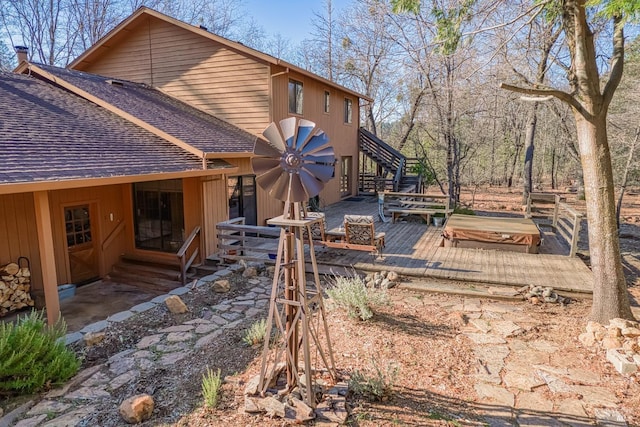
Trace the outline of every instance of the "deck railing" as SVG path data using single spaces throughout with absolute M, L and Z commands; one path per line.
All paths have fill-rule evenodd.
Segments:
M 199 255 L 199 246 L 195 246 L 188 260 L 186 258 L 188 252 L 194 242 L 196 242 L 196 238 L 199 237 L 201 228 L 200 226 L 196 226 L 193 231 L 192 231 L 176 254 L 179 261 L 180 267 L 180 272 L 182 284 L 184 287 L 186 284 L 187 272 L 195 260 Z
M 275 259 L 280 233 L 280 228 L 272 227 L 245 225 L 245 217 L 238 217 L 216 224 L 218 242 L 219 256 L 223 259 L 228 259 L 235 260 L 239 259 L 263 261 L 270 259 Z

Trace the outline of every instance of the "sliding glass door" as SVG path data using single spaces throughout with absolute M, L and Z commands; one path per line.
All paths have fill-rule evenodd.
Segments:
M 184 242 L 184 215 L 182 181 L 178 180 L 170 180 L 139 183 L 134 184 L 134 202 L 135 238 L 136 248 L 141 249 L 169 252 L 177 252 Z

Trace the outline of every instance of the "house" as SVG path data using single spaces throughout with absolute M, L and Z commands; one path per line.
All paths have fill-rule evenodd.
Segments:
M 228 197 L 227 176 L 237 173 L 242 162 L 247 162 L 253 150 L 255 136 L 143 84 L 107 79 L 94 75 L 22 62 L 17 70 L 26 74 L 3 73 L 0 77 L 0 139 L 3 149 L 0 153 L 0 242 L 0 265 L 26 256 L 31 264 L 33 292 L 38 306 L 46 306 L 50 322 L 56 319 L 58 311 L 57 285 L 68 283 L 79 283 L 106 276 L 123 253 L 136 254 L 171 263 L 194 261 L 215 252 L 215 224 L 228 218 L 227 201 Z
M 111 77 L 144 83 L 239 127 L 257 136 L 271 123 L 293 116 L 312 120 L 328 135 L 336 154 L 336 179 L 330 181 L 319 195 L 320 205 L 328 205 L 357 193 L 359 108 L 361 101 L 371 101 L 366 97 L 284 61 L 211 33 L 205 29 L 184 23 L 148 8 L 142 6 L 68 66 L 73 69 Z M 229 216 L 249 216 L 246 211 L 258 213 L 251 223 L 264 225 L 266 219 L 282 213 L 282 203 L 268 196 L 265 190 L 256 187 L 249 161 L 239 166 L 238 176 L 230 177 L 230 187 L 235 186 L 241 202 L 233 206 Z

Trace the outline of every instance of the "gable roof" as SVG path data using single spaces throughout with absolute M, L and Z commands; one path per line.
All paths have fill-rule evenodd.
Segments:
M 142 6 L 131 15 L 120 23 L 88 49 L 68 65 L 68 68 L 82 68 L 82 63 L 91 63 L 95 58 L 100 57 L 108 50 L 115 40 L 127 33 L 128 29 L 137 26 L 140 21 L 149 16 L 159 19 L 211 40 L 261 62 L 284 67 L 320 82 L 326 85 L 343 91 L 355 97 L 369 101 L 374 101 L 367 96 L 359 93 L 283 60 L 246 46 L 239 42 L 235 42 L 210 32 L 205 29 L 183 22 L 155 10 Z
M 0 193 L 6 193 L 39 189 L 66 188 L 77 186 L 73 183 L 99 179 L 101 184 L 138 180 L 165 179 L 181 176 L 193 176 L 218 174 L 232 167 L 224 162 L 213 162 L 203 169 L 203 160 L 166 140 L 90 102 L 51 84 L 39 80 L 31 76 L 0 72 L 0 96 L 3 106 L 0 110 L 0 144 L 3 148 L 0 152 Z
M 202 158 L 246 157 L 252 155 L 256 136 L 144 84 L 121 80 L 115 80 L 101 76 L 57 67 L 38 64 L 28 64 L 30 72 L 36 74 L 100 105 L 162 137 L 173 142 L 184 149 Z

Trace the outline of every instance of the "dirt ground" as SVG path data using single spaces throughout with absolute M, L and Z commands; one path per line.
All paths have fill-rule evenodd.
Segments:
M 346 379 L 355 369 L 370 371 L 375 363 L 382 367 L 392 365 L 398 367 L 398 374 L 388 401 L 376 402 L 348 394 L 349 425 L 360 426 L 403 425 L 407 426 L 482 425 L 477 419 L 481 409 L 476 402 L 473 375 L 478 368 L 472 364 L 472 343 L 460 332 L 465 326 L 464 316 L 448 309 L 460 297 L 416 293 L 396 288 L 390 290 L 390 303 L 376 309 L 374 318 L 366 322 L 354 321 L 337 309 L 330 309 L 328 319 L 338 373 Z M 243 413 L 244 398 L 242 394 L 244 385 L 259 369 L 260 349 L 248 346 L 242 339 L 251 322 L 245 322 L 221 335 L 217 343 L 205 353 L 194 354 L 151 378 L 141 377 L 135 383 L 123 389 L 122 399 L 136 393 L 152 393 L 157 405 L 153 417 L 145 426 L 283 426 L 288 422 L 262 415 L 252 416 Z M 543 338 L 562 349 L 561 357 L 608 379 L 603 385 L 621 401 L 619 407 L 630 425 L 640 425 L 640 376 L 622 377 L 605 360 L 603 352 L 595 353 L 583 348 L 576 338 L 584 330 L 590 307 L 589 301 L 579 301 L 567 306 L 551 305 L 533 306 L 524 302 L 514 302 L 536 320 L 536 324 L 526 329 L 519 337 L 525 341 Z M 163 327 L 171 326 L 196 317 L 209 307 L 248 290 L 252 287 L 241 278 L 234 279 L 231 294 L 214 294 L 203 289 L 182 296 L 191 312 L 176 317 L 160 307 L 108 328 L 106 340 L 90 349 L 77 349 L 84 357 L 83 368 L 105 362 L 111 355 L 133 347 L 137 341 Z M 640 250 L 640 196 L 628 196 L 624 205 L 621 246 L 634 304 L 640 299 L 638 278 Z M 484 189 L 475 194 L 473 209 L 485 212 L 500 211 L 521 212 L 520 193 L 503 189 Z M 222 389 L 222 400 L 217 409 L 202 408 L 201 379 L 208 367 L 221 370 L 227 379 Z M 91 424 L 105 426 L 124 424 L 115 409 L 93 415 Z M 584 203 L 569 197 L 568 201 L 579 209 L 584 209 Z M 471 206 L 471 193 L 464 191 L 462 200 Z

